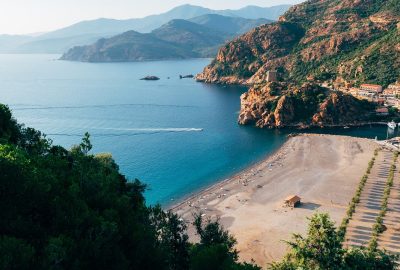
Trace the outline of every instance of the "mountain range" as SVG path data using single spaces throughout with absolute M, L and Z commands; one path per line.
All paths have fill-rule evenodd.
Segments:
M 64 54 L 60 59 L 65 60 L 93 62 L 117 62 L 172 59 L 178 59 L 202 57 L 214 57 L 219 47 L 230 39 L 243 33 L 259 25 L 272 22 L 266 19 L 248 19 L 211 14 L 207 14 L 189 20 L 177 19 L 172 20 L 149 33 L 140 33 L 132 30 L 107 39 L 103 38 L 91 45 L 74 47 Z
M 148 33 L 175 19 L 183 19 L 188 20 L 197 17 L 209 14 L 213 14 L 244 19 L 262 19 L 275 20 L 288 9 L 291 5 L 282 5 L 271 7 L 265 7 L 250 6 L 235 10 L 214 10 L 197 6 L 189 5 L 183 5 L 161 14 L 148 16 L 143 18 L 121 20 L 102 18 L 94 20 L 84 21 L 75 24 L 61 29 L 33 37 L 29 36 L 20 36 L 0 35 L 0 53 L 62 53 L 74 46 L 85 45 L 93 43 L 102 38 L 108 38 L 127 31 L 134 31 L 142 33 Z

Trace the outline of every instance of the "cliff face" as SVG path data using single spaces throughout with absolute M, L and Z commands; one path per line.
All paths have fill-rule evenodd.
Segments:
M 350 125 L 366 121 L 377 120 L 373 114 L 375 105 L 360 101 L 351 96 L 321 88 L 312 83 L 321 81 L 338 80 L 359 83 L 369 82 L 386 85 L 397 80 L 400 76 L 400 0 L 310 0 L 292 8 L 281 17 L 277 23 L 261 26 L 228 43 L 220 49 L 216 58 L 197 76 L 197 80 L 209 83 L 236 84 L 247 84 L 251 86 L 250 90 L 241 96 L 241 111 L 239 117 L 239 124 L 253 124 L 259 127 L 277 127 L 294 126 L 298 127 Z M 278 71 L 281 83 L 267 83 L 267 73 L 270 69 Z
M 314 126 L 336 126 L 351 125 L 366 121 L 371 121 L 373 116 L 371 113 L 375 106 L 367 102 L 358 100 L 352 96 L 344 94 L 340 92 L 332 92 L 318 86 L 309 84 L 300 87 L 292 85 L 272 83 L 261 87 L 254 87 L 241 96 L 241 109 L 238 122 L 245 125 L 250 124 L 254 124 L 259 127 L 291 127 L 306 128 Z
M 400 31 L 398 25 L 400 18 L 400 0 L 311 0 L 293 7 L 280 18 L 279 22 L 259 27 L 236 39 L 222 47 L 214 61 L 197 77 L 198 80 L 213 83 L 234 83 L 249 84 L 266 83 L 266 70 L 277 69 L 280 73 L 282 79 L 296 83 L 307 81 L 307 78 L 322 79 L 333 79 L 340 77 L 346 80 L 353 80 L 357 82 L 370 82 L 388 84 L 400 77 Z

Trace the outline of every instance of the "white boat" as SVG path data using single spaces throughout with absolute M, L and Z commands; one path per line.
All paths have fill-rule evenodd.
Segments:
M 387 124 L 390 129 L 395 129 L 397 125 L 396 124 L 394 121 L 392 121 Z

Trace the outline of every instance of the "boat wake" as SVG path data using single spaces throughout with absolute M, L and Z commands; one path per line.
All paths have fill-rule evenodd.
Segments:
M 203 129 L 201 128 L 94 128 L 92 129 L 100 130 L 104 130 L 123 131 L 129 131 L 156 132 L 196 132 L 203 131 Z
M 109 137 L 128 136 L 151 135 L 163 133 L 170 133 L 193 132 L 202 132 L 204 128 L 87 128 L 91 136 L 96 137 Z M 48 133 L 45 135 L 52 136 L 58 136 L 79 137 L 83 137 L 83 132 L 82 134 L 74 133 Z M 122 131 L 119 133 L 108 133 L 106 132 L 102 133 L 94 132 L 90 132 L 91 129 L 96 131 L 100 130 L 109 131 Z
M 147 107 L 145 106 L 154 107 L 164 107 L 187 108 L 194 108 L 198 106 L 188 105 L 165 104 L 140 103 L 129 103 L 127 104 L 114 104 L 92 105 L 70 106 L 47 106 L 43 105 L 25 104 L 11 104 L 10 106 L 14 111 L 35 110 L 47 110 L 70 109 L 77 109 L 98 108 L 109 108 L 132 107 Z

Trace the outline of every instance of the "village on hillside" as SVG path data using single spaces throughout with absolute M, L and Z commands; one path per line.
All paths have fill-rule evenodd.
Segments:
M 360 87 L 355 87 L 349 83 L 333 83 L 335 84 L 322 83 L 321 86 L 326 87 L 332 90 L 340 91 L 351 95 L 359 99 L 362 99 L 377 103 L 379 106 L 376 110 L 377 115 L 385 116 L 389 114 L 389 108 L 392 107 L 400 110 L 400 80 L 395 83 L 388 85 L 388 87 L 384 89 L 381 85 L 373 84 L 361 84 Z

